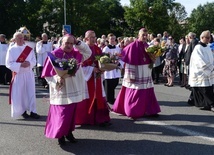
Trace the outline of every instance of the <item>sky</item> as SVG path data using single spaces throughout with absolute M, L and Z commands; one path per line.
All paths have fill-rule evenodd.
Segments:
M 182 4 L 185 8 L 188 15 L 189 17 L 193 9 L 198 7 L 200 4 L 203 5 L 207 3 L 208 2 L 214 2 L 213 0 L 175 0 L 175 2 L 178 2 Z M 128 0 L 120 0 L 121 4 L 124 5 L 129 5 L 130 3 L 130 1 Z

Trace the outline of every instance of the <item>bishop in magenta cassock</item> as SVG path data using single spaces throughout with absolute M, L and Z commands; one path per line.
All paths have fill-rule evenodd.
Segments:
M 76 106 L 87 98 L 88 98 L 87 87 L 84 77 L 83 71 L 81 65 L 79 67 L 74 76 L 63 78 L 57 75 L 51 63 L 50 59 L 47 59 L 43 69 L 42 75 L 47 81 L 49 85 L 50 95 L 50 106 L 46 123 L 45 132 L 45 136 L 48 138 L 57 138 L 60 145 L 65 145 L 65 138 L 73 143 L 77 142 L 72 133 L 73 130 L 74 132 L 75 126 Z M 60 48 L 54 50 L 52 53 L 56 58 L 65 59 L 75 58 L 79 64 L 90 57 L 91 51 L 89 47 L 83 42 L 77 41 L 75 37 L 71 35 L 65 35 L 62 40 L 62 44 Z M 61 83 L 62 85 L 59 90 L 58 83 Z M 75 46 L 75 48 L 72 47 Z
M 134 119 L 139 118 L 145 116 L 156 116 L 160 112 L 160 108 L 155 95 L 154 90 L 153 83 L 151 75 L 151 70 L 148 65 L 153 62 L 148 55 L 145 50 L 148 46 L 147 42 L 147 36 L 148 34 L 146 29 L 142 28 L 139 32 L 138 39 L 124 48 L 122 52 L 122 59 L 125 63 L 125 71 L 121 89 L 119 93 L 113 106 L 113 111 L 124 115 Z

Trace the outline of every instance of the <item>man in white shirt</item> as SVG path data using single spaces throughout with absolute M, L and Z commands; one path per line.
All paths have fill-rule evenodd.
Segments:
M 5 36 L 6 37 L 4 34 L 0 34 L 0 83 L 7 84 L 9 84 L 11 80 L 12 76 L 11 72 L 5 65 L 5 59 L 8 48 L 8 44 L 6 42 Z
M 53 49 L 53 47 L 52 42 L 48 42 L 48 37 L 46 33 L 44 33 L 41 35 L 42 39 L 41 41 L 37 42 L 36 46 L 37 60 L 37 73 L 39 84 L 40 84 L 46 88 L 48 87 L 46 80 L 43 78 L 41 78 L 41 75 L 45 61 L 47 57 L 47 52 L 51 52 Z

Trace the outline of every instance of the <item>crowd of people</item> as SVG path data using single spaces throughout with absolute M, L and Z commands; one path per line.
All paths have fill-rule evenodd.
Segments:
M 72 135 L 76 125 L 98 125 L 101 127 L 111 126 L 110 111 L 121 114 L 135 120 L 141 117 L 147 116 L 158 117 L 161 110 L 155 95 L 154 88 L 154 84 L 162 84 L 167 87 L 173 87 L 175 83 L 175 79 L 178 75 L 180 86 L 190 90 L 190 96 L 187 103 L 192 106 L 200 107 L 201 110 L 205 110 L 214 111 L 214 94 L 213 90 L 214 78 L 214 54 L 211 47 L 213 41 L 211 31 L 203 31 L 198 40 L 195 33 L 191 32 L 181 38 L 177 44 L 173 36 L 169 35 L 167 31 L 163 32 L 163 36 L 160 34 L 149 34 L 146 28 L 141 28 L 137 37 L 117 37 L 112 33 L 97 38 L 95 30 L 88 30 L 83 37 L 76 37 L 62 30 L 62 37 L 49 39 L 46 33 L 41 34 L 41 39 L 39 36 L 34 49 L 26 42 L 23 32 L 16 32 L 11 43 L 6 43 L 6 36 L 0 33 L 0 83 L 5 84 L 10 84 L 9 97 L 9 102 L 11 105 L 11 117 L 16 118 L 21 116 L 25 119 L 29 117 L 36 119 L 41 118 L 36 109 L 35 82 L 35 77 L 33 69 L 36 65 L 36 72 L 39 84 L 49 90 L 50 98 L 50 107 L 48 113 L 45 129 L 45 136 L 49 138 L 57 138 L 60 145 L 66 145 L 66 139 L 72 143 L 76 143 L 77 139 Z M 66 77 L 59 75 L 48 53 L 52 53 L 55 59 L 68 61 L 75 58 L 77 67 L 73 74 Z M 110 56 L 116 56 L 117 60 L 113 62 L 117 66 L 112 70 L 101 70 L 97 57 L 105 54 Z M 163 44 L 165 48 L 164 52 L 158 57 L 152 57 L 148 54 L 146 49 L 149 47 Z M 118 85 L 120 80 L 122 80 L 122 86 L 117 96 L 115 96 L 115 90 Z

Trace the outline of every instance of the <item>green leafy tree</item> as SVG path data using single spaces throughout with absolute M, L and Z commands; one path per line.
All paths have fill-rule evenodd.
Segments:
M 100 0 L 72 0 L 66 2 L 66 17 L 67 19 L 66 24 L 71 26 L 72 33 L 76 36 L 84 35 L 85 32 L 90 29 L 95 31 L 98 36 L 104 33 L 114 32 L 117 36 L 122 34 L 123 27 L 121 27 L 124 21 L 123 16 L 124 10 L 118 0 L 104 0 L 106 1 Z M 62 25 L 64 24 L 64 5 L 63 0 L 54 0 L 52 5 L 46 0 L 45 0 L 46 4 L 45 3 L 39 12 L 42 16 L 43 23 L 46 22 L 48 23 L 45 28 L 47 30 L 53 34 L 61 34 Z
M 22 21 L 22 18 L 24 13 L 22 12 L 18 13 L 19 10 L 23 10 L 24 8 L 24 2 L 22 2 L 18 0 L 14 0 L 8 1 L 0 0 L 0 13 L 1 17 L 0 24 L 0 33 L 2 33 L 6 34 L 8 38 L 12 36 L 12 35 L 15 31 L 15 30 L 19 28 L 18 26 L 19 26 Z
M 125 15 L 124 15 L 126 22 L 127 22 L 132 34 L 136 34 L 138 30 L 142 27 L 146 27 L 149 31 L 155 33 L 159 33 L 164 31 L 167 30 L 168 22 L 169 16 L 168 18 L 167 9 L 170 7 L 171 1 L 161 0 L 130 0 L 130 7 L 125 7 Z
M 190 31 L 195 32 L 197 35 L 198 36 L 200 35 L 202 31 L 207 30 L 211 30 L 209 31 L 214 32 L 213 22 L 214 20 L 214 15 L 213 17 L 214 11 L 214 2 L 210 3 L 206 3 L 204 6 L 200 5 L 195 9 L 192 12 L 188 20 L 189 30 Z
M 186 15 L 185 7 L 183 6 L 179 3 L 175 3 L 174 0 L 130 0 L 130 7 L 125 7 L 125 13 L 124 17 L 129 27 L 131 36 L 132 35 L 136 35 L 136 34 L 141 27 L 146 27 L 149 31 L 151 33 L 156 33 L 154 34 L 161 33 L 167 31 L 173 35 L 179 36 L 180 35 L 185 31 L 183 26 L 179 24 L 181 24 L 186 18 L 187 13 Z
M 98 36 L 104 33 L 106 33 L 105 34 L 110 32 L 117 33 L 121 30 L 116 27 L 118 26 L 118 22 L 123 19 L 123 15 L 124 11 L 123 8 L 119 2 L 119 0 L 104 0 L 106 1 L 100 0 L 87 0 L 89 1 L 81 0 L 76 0 L 77 4 L 76 2 L 74 6 L 74 2 L 73 0 L 73 5 L 69 4 L 70 6 L 69 12 L 68 16 L 70 20 L 70 25 L 72 25 L 73 29 L 73 33 L 76 35 L 80 35 L 86 31 L 90 29 L 94 30 L 97 34 Z
M 173 3 L 172 8 L 168 10 L 169 17 L 169 21 L 168 30 L 170 33 L 175 39 L 177 41 L 181 38 L 179 37 L 183 37 L 187 34 L 186 32 L 187 30 L 186 26 L 186 22 L 187 14 L 185 10 L 185 7 L 179 3 Z
M 62 26 L 64 23 L 64 5 L 63 0 L 44 0 L 43 3 L 43 4 L 37 14 L 38 14 L 39 17 L 38 18 L 40 26 L 40 30 L 41 30 L 44 32 L 48 33 L 49 36 L 56 36 L 61 35 L 62 27 Z
M 40 8 L 42 4 L 43 1 L 41 0 L 33 1 L 35 0 L 28 0 L 24 1 L 20 0 L 9 0 L 11 1 L 0 0 L 0 12 L 1 16 L 0 25 L 0 33 L 8 34 L 7 35 L 8 39 L 9 38 L 13 37 L 12 36 L 20 27 L 25 26 L 32 32 L 34 33 L 34 29 L 38 31 L 38 17 L 37 12 Z

